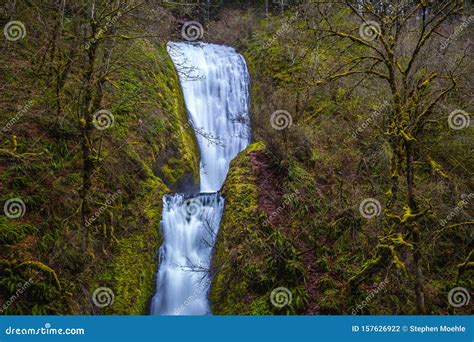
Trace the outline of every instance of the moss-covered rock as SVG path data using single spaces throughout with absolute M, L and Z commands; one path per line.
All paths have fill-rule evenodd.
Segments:
M 153 151 L 153 170 L 172 191 L 180 191 L 184 188 L 195 187 L 199 180 L 199 152 L 193 131 L 188 122 L 184 101 L 177 73 L 164 45 L 157 46 L 145 40 L 138 40 L 128 51 L 129 55 L 125 56 L 137 67 L 120 69 L 117 80 L 113 83 L 118 87 L 114 92 L 112 109 L 117 125 L 125 126 L 128 130 L 136 129 L 137 134 L 149 144 Z M 130 119 L 134 120 L 130 126 Z M 117 130 L 118 134 L 124 130 Z
M 114 293 L 114 301 L 112 305 L 105 308 L 104 312 L 108 314 L 121 314 L 136 315 L 145 314 L 148 310 L 148 305 L 155 288 L 154 277 L 157 270 L 157 248 L 162 242 L 162 238 L 158 231 L 161 217 L 162 205 L 161 197 L 168 190 L 158 177 L 149 181 L 147 185 L 148 191 L 147 195 L 135 201 L 134 206 L 141 208 L 142 215 L 131 220 L 130 224 L 140 224 L 140 229 L 117 240 L 112 252 L 112 257 L 108 263 L 106 273 L 100 278 L 101 284 L 110 284 Z M 97 284 L 96 288 L 101 285 Z
M 252 163 L 252 155 L 256 154 L 265 153 L 265 146 L 261 143 L 256 143 L 249 146 L 232 161 L 222 192 L 226 202 L 213 260 L 213 268 L 215 275 L 211 288 L 210 298 L 214 314 L 274 314 L 293 313 L 305 302 L 304 293 L 296 287 L 302 284 L 303 278 L 297 254 L 291 240 L 282 230 L 268 222 L 266 213 L 259 207 L 259 192 L 256 171 Z M 279 287 L 286 287 L 291 293 L 292 301 L 282 308 L 272 305 L 270 298 L 272 291 Z
M 211 300 L 214 314 L 227 314 L 245 312 L 255 298 L 250 298 L 248 289 L 250 280 L 241 276 L 245 266 L 250 266 L 248 262 L 250 255 L 247 255 L 249 246 L 252 242 L 248 237 L 258 233 L 264 221 L 263 213 L 258 209 L 258 195 L 255 177 L 247 154 L 251 151 L 261 150 L 265 147 L 261 144 L 253 144 L 235 158 L 231 163 L 227 177 L 222 189 L 222 193 L 225 198 L 225 207 L 214 255 L 213 264 L 217 272 L 211 288 Z

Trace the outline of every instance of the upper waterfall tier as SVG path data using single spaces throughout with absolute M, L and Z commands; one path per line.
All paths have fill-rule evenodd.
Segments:
M 231 160 L 248 145 L 250 139 L 249 118 L 249 76 L 244 58 L 232 48 L 213 44 L 173 42 L 168 44 L 168 51 L 177 69 L 189 118 L 195 132 L 201 155 L 200 192 L 215 192 L 220 189 L 225 179 Z

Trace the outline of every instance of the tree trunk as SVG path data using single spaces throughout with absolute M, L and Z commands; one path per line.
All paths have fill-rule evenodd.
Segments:
M 83 184 L 82 191 L 81 220 L 83 232 L 83 248 L 87 249 L 89 238 L 90 229 L 87 220 L 90 214 L 90 208 L 88 203 L 91 186 L 91 177 L 93 169 L 92 150 L 93 108 L 93 100 L 92 96 L 94 79 L 94 70 L 97 46 L 97 44 L 94 40 L 86 52 L 87 57 L 86 66 L 83 79 L 84 85 L 84 94 L 82 106 L 82 113 L 81 118 L 83 119 L 81 123 L 82 131 L 82 142 L 81 140 L 83 157 Z M 93 29 L 93 37 L 96 31 Z
M 417 314 L 424 314 L 425 308 L 424 298 L 422 266 L 421 262 L 420 239 L 420 229 L 419 224 L 415 221 L 412 228 L 413 240 L 413 255 L 415 270 L 415 286 L 416 304 Z M 405 141 L 406 162 L 407 170 L 406 169 L 407 181 L 407 189 L 408 193 L 407 200 L 412 215 L 417 214 L 418 210 L 414 193 L 414 183 L 413 160 L 413 150 L 411 141 Z

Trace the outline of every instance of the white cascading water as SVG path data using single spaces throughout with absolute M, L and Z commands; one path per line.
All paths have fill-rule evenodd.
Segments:
M 160 263 L 157 279 L 157 289 L 151 304 L 151 313 L 155 315 L 202 315 L 211 313 L 208 298 L 208 293 L 211 279 L 208 271 L 210 267 L 212 253 L 224 207 L 224 200 L 218 192 L 226 177 L 231 160 L 248 145 L 250 139 L 249 116 L 249 76 L 244 58 L 232 48 L 213 44 L 195 43 L 168 43 L 168 52 L 178 72 L 189 120 L 195 132 L 201 156 L 200 187 L 200 195 L 179 194 L 165 195 L 163 199 L 163 216 L 161 224 L 164 242 L 159 251 Z

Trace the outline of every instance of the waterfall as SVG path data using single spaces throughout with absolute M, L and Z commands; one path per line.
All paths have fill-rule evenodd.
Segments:
M 161 224 L 164 241 L 159 251 L 160 263 L 156 281 L 156 291 L 151 304 L 151 313 L 157 315 L 196 315 L 211 314 L 208 295 L 211 280 L 209 271 L 212 253 L 224 207 L 224 198 L 218 193 L 226 177 L 231 160 L 248 145 L 250 139 L 249 116 L 249 76 L 244 58 L 232 48 L 213 44 L 195 43 L 168 43 L 168 52 L 178 72 L 188 116 L 189 122 L 195 133 L 200 152 L 200 194 L 172 194 L 163 196 L 163 214 Z

